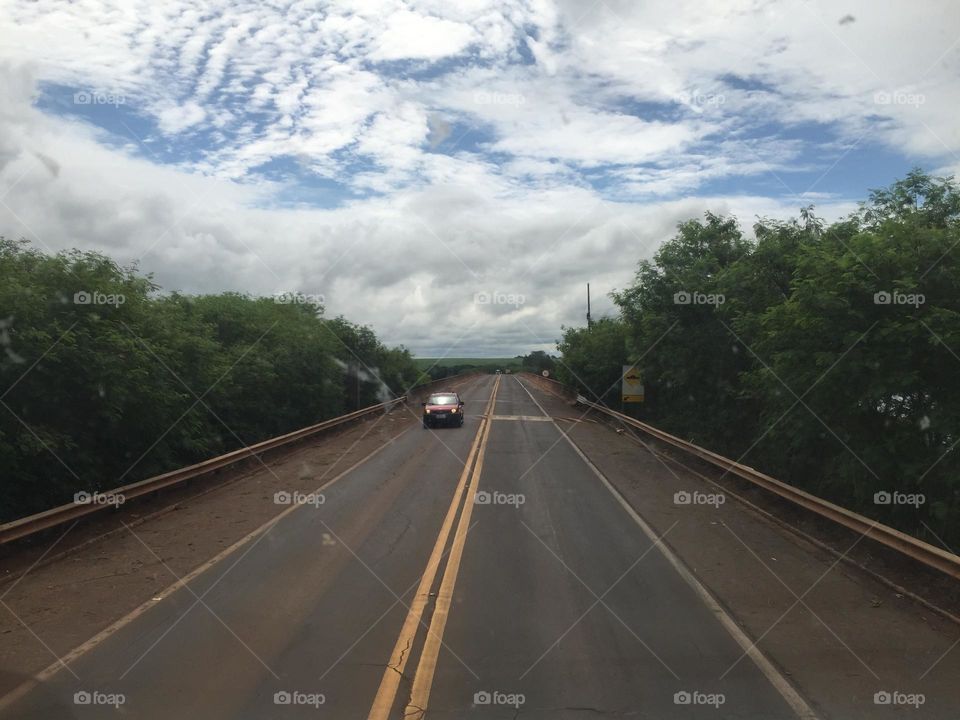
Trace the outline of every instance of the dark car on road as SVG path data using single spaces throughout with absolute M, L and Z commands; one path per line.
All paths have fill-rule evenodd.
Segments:
M 432 393 L 423 404 L 423 428 L 434 427 L 444 425 L 458 427 L 462 426 L 464 421 L 463 414 L 464 403 L 458 394 L 452 391 Z

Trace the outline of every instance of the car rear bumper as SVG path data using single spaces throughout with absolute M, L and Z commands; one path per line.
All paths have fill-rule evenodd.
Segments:
M 447 413 L 432 413 L 423 415 L 423 423 L 432 426 L 452 426 L 462 424 L 462 414 L 449 412 Z

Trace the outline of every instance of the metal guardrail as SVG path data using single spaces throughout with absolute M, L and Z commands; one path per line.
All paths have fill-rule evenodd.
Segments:
M 579 397 L 575 391 L 568 387 L 558 380 L 528 371 L 521 371 L 516 374 L 525 377 L 539 384 L 541 388 L 556 395 L 568 400 L 575 400 Z
M 612 417 L 651 436 L 663 441 L 795 504 L 869 538 L 956 579 L 960 579 L 960 556 L 954 554 L 807 492 L 689 442 L 574 393 L 569 388 L 555 380 L 530 373 L 523 373 L 530 379 L 537 381 L 541 387 L 562 396 L 575 396 L 577 403 Z
M 392 400 L 375 405 L 304 428 L 185 467 L 101 493 L 108 496 L 121 496 L 124 501 L 148 494 L 199 477 L 270 450 L 289 444 L 379 411 L 385 411 L 406 400 L 406 395 Z M 75 502 L 56 507 L 0 525 L 0 545 L 115 506 L 108 503 L 81 503 Z
M 676 437 L 654 427 L 578 395 L 577 403 L 617 419 L 621 422 L 682 450 L 776 495 L 897 551 L 919 562 L 936 569 L 956 579 L 960 579 L 960 557 L 930 544 L 771 477 L 763 473 Z
M 395 405 L 407 401 L 408 394 L 395 399 L 368 407 L 334 418 L 189 466 L 99 493 L 105 496 L 122 497 L 124 502 L 210 473 L 259 454 L 303 439 L 379 411 L 387 411 Z M 110 503 L 91 502 L 87 503 L 74 502 L 56 507 L 0 525 L 0 545 L 5 544 L 82 517 L 113 507 Z M 416 394 L 435 385 L 447 384 L 478 374 L 472 371 L 429 382 L 411 388 L 409 394 Z

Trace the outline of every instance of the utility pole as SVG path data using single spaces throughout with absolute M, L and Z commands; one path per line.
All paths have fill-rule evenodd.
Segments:
M 587 283 L 587 310 L 586 317 L 588 329 L 591 327 L 592 323 L 591 315 L 590 296 L 590 285 L 591 284 Z

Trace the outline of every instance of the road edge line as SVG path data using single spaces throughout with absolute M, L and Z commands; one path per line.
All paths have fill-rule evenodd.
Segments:
M 71 662 L 81 657 L 163 600 L 169 597 L 258 536 L 268 531 L 281 520 L 306 505 L 294 504 L 239 539 L 229 546 L 195 568 L 161 591 L 62 656 L 59 659 L 0 697 L 0 711 L 5 710 L 36 686 L 50 679 Z M 407 428 L 391 438 L 314 491 L 316 493 L 325 490 L 390 446 L 399 438 L 413 429 Z
M 636 510 L 566 433 L 553 421 L 557 429 L 583 461 L 600 480 L 646 535 L 657 547 L 664 557 L 691 588 L 754 663 L 794 712 L 802 720 L 820 720 L 818 716 L 798 691 L 762 652 L 713 595 L 693 574 L 681 559 L 665 544 Z M 548 415 L 535 397 L 518 378 L 518 382 L 541 411 Z

